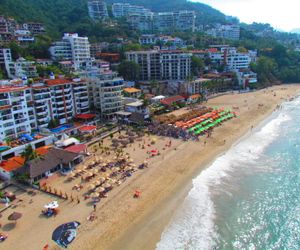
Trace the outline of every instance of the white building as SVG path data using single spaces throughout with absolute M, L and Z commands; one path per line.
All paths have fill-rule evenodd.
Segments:
M 139 30 L 144 31 L 156 32 L 175 31 L 188 31 L 195 32 L 195 24 L 196 16 L 194 11 L 190 11 L 182 10 L 184 11 L 170 12 L 160 12 L 154 13 L 152 12 L 134 13 L 128 15 L 128 19 L 132 27 Z
M 127 60 L 135 62 L 140 65 L 140 73 L 139 80 L 149 81 L 154 80 L 183 80 L 187 79 L 190 75 L 191 71 L 191 55 L 193 54 L 181 51 L 155 50 L 150 50 L 148 51 L 135 51 L 127 52 L 126 55 Z
M 114 17 L 118 18 L 122 17 L 126 17 L 130 15 L 141 14 L 148 14 L 152 12 L 148 9 L 142 6 L 132 5 L 128 3 L 114 3 L 112 6 L 112 13 Z
M 90 44 L 88 40 L 88 37 L 79 37 L 77 33 L 65 33 L 62 39 L 62 41 L 56 42 L 50 47 L 50 51 L 52 59 L 56 61 L 65 60 L 72 60 L 75 69 L 77 70 L 81 68 L 82 66 L 91 61 L 90 48 Z
M 257 78 L 257 74 L 249 70 L 237 70 L 236 73 L 239 84 L 240 87 L 244 89 L 248 87 L 250 86 L 248 85 L 254 84 L 258 82 Z
M 36 67 L 34 61 L 29 61 L 21 57 L 22 58 L 19 58 L 14 62 L 9 65 L 11 65 L 9 71 L 10 69 L 10 71 L 9 75 L 13 78 L 34 78 L 38 76 Z
M 214 37 L 218 37 L 231 40 L 239 40 L 240 38 L 240 26 L 238 25 L 220 25 L 220 24 L 213 28 L 206 31 L 207 34 Z
M 193 95 L 202 93 L 203 89 L 203 84 L 204 84 L 211 81 L 211 79 L 199 78 L 198 79 L 191 81 L 187 81 L 185 84 L 185 92 L 190 95 Z
M 190 31 L 194 32 L 195 30 L 195 24 L 196 16 L 194 11 L 190 11 L 182 10 L 184 11 L 172 12 L 164 12 L 154 13 L 153 18 L 153 30 L 158 32 L 163 31 Z
M 102 20 L 108 17 L 108 14 L 106 2 L 103 0 L 90 0 L 92 1 L 88 1 L 88 12 L 91 19 L 96 20 Z
M 35 103 L 36 119 L 38 127 L 47 127 L 50 120 L 57 119 L 61 125 L 62 124 L 66 123 L 72 119 L 76 114 L 89 113 L 88 87 L 86 82 L 79 79 L 50 79 L 42 82 L 36 83 L 32 85 L 32 89 L 33 99 Z
M 32 129 L 36 128 L 36 124 L 35 115 L 32 97 L 30 88 L 23 86 L 11 86 L 7 85 L 0 87 L 0 141 L 4 141 L 6 137 L 7 138 L 12 137 L 17 137 L 25 133 L 31 133 Z
M 222 46 L 218 46 L 215 48 L 209 49 L 208 52 L 208 56 L 211 60 L 213 64 L 220 65 L 224 65 L 226 70 L 231 71 L 233 71 L 241 69 L 248 69 L 250 66 L 251 62 L 255 62 L 257 57 L 257 52 L 255 51 L 239 52 L 236 47 Z
M 128 16 L 128 20 L 132 28 L 142 31 L 148 31 L 152 32 L 153 30 L 153 14 L 152 12 L 146 13 L 139 13 L 131 14 Z
M 146 35 L 141 35 L 139 38 L 139 43 L 142 45 L 151 45 L 159 43 L 162 45 L 169 45 L 175 47 L 184 47 L 185 45 L 184 41 L 181 38 L 169 36 L 163 35 L 159 36 L 152 34 L 144 34 Z
M 50 120 L 53 119 L 57 119 L 60 124 L 68 123 L 76 114 L 88 113 L 90 107 L 89 103 L 87 82 L 77 79 L 72 80 L 68 79 L 49 79 L 34 83 L 29 86 L 25 85 L 23 81 L 7 82 L 0 87 L 0 142 L 9 137 L 17 138 L 20 134 L 29 133 L 34 129 L 47 127 Z
M 103 118 L 110 119 L 114 117 L 115 113 L 120 111 L 123 109 L 122 100 L 122 92 L 124 85 L 123 78 L 117 77 L 116 73 L 109 73 L 103 74 L 99 73 L 98 75 L 90 76 L 89 79 L 89 94 L 90 102 L 100 113 Z
M 11 50 L 8 48 L 0 48 L 0 68 L 6 72 L 9 78 L 11 77 L 10 72 L 10 67 L 12 67 L 13 60 L 12 59 Z

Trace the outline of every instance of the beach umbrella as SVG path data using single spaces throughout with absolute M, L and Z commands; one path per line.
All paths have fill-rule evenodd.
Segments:
M 59 205 L 57 201 L 52 201 L 54 202 L 51 202 L 45 205 L 44 208 L 47 208 L 54 209 L 59 207 Z
M 95 174 L 97 174 L 99 172 L 98 169 L 93 169 L 92 173 Z
M 120 171 L 120 168 L 118 167 L 116 167 L 112 170 L 115 172 Z
M 105 173 L 102 175 L 106 178 L 108 178 L 110 175 L 110 173 Z
M 96 187 L 97 186 L 102 185 L 100 184 L 102 183 L 98 180 L 93 183 Z
M 76 221 L 68 223 L 64 224 L 63 224 L 58 227 L 53 231 L 52 236 L 52 240 L 57 243 L 60 247 L 67 248 L 69 244 L 71 244 L 76 237 L 77 235 L 77 230 L 76 230 L 80 225 L 80 223 Z
M 100 193 L 105 191 L 105 188 L 103 187 L 98 187 L 95 191 Z
M 111 186 L 116 183 L 116 181 L 112 179 L 107 182 L 107 183 L 111 185 Z
M 75 177 L 76 174 L 73 172 L 68 176 L 71 178 Z
M 91 197 L 94 198 L 98 198 L 100 196 L 99 193 L 95 192 L 91 194 Z
M 106 183 L 102 186 L 105 188 L 110 188 L 112 185 L 110 183 Z
M 104 177 L 100 177 L 99 180 L 100 182 L 104 182 L 105 180 L 105 178 Z
M 12 214 L 8 216 L 8 220 L 12 221 L 16 221 L 15 222 L 22 217 L 22 214 L 18 212 L 13 212 Z
M 89 186 L 88 184 L 88 189 L 91 190 L 93 190 L 96 186 L 94 184 L 90 184 Z

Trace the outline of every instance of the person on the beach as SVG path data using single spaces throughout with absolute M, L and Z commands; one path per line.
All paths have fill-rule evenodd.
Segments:
M 96 202 L 95 204 L 94 202 L 93 207 L 94 213 L 96 210 Z

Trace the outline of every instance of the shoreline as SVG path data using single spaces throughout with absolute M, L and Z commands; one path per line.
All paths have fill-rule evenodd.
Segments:
M 18 193 L 18 198 L 22 199 L 22 203 L 16 203 L 15 207 L 4 212 L 0 222 L 4 225 L 2 230 L 9 233 L 9 239 L 0 245 L 5 249 L 20 249 L 25 245 L 30 249 L 42 249 L 45 244 L 49 244 L 49 250 L 57 250 L 61 249 L 51 240 L 52 231 L 58 226 L 64 223 L 76 220 L 81 223 L 76 239 L 68 248 L 72 250 L 82 249 L 86 250 L 119 250 L 127 250 L 154 249 L 161 236 L 162 232 L 169 223 L 175 211 L 182 203 L 192 186 L 192 182 L 201 172 L 212 164 L 214 160 L 222 155 L 246 136 L 251 131 L 251 126 L 255 127 L 267 118 L 276 109 L 277 105 L 294 96 L 300 91 L 300 85 L 282 85 L 249 93 L 223 95 L 209 100 L 205 105 L 212 107 L 230 109 L 238 107 L 237 113 L 238 117 L 225 122 L 220 126 L 214 129 L 211 137 L 201 136 L 198 141 L 186 141 L 151 135 L 144 135 L 124 149 L 137 165 L 147 160 L 149 167 L 135 172 L 131 177 L 126 179 L 120 186 L 116 186 L 109 193 L 107 198 L 101 199 L 94 212 L 97 218 L 91 222 L 87 219 L 93 210 L 93 205 L 89 200 L 81 200 L 84 194 L 88 188 L 88 183 L 77 178 L 69 182 L 65 177 L 55 176 L 47 181 L 53 188 L 62 189 L 67 192 L 81 198 L 79 203 L 59 199 L 60 211 L 58 217 L 46 218 L 40 215 L 41 209 L 54 198 L 39 191 L 34 197 L 15 189 L 10 191 Z M 6 219 L 12 211 L 20 211 L 24 215 L 18 224 L 14 226 Z M 154 157 L 149 157 L 148 150 L 153 148 L 159 150 L 161 154 Z M 135 190 L 141 190 L 141 196 L 137 199 L 132 198 Z M 114 156 L 113 151 L 110 156 L 100 153 L 104 160 L 108 160 Z M 75 184 L 85 186 L 81 191 L 73 190 Z M 187 111 L 187 109 L 181 109 L 172 114 L 179 115 Z M 104 140 L 104 145 L 110 146 L 111 138 Z M 171 141 L 172 146 L 166 146 Z M 155 141 L 154 145 L 150 145 L 152 141 Z M 140 147 L 142 142 L 145 147 Z
M 251 125 L 254 131 L 261 127 L 270 120 L 271 120 L 274 113 L 274 107 L 251 123 L 253 124 L 245 127 L 231 138 L 231 143 L 228 144 L 221 149 L 216 151 L 214 155 L 198 166 L 191 176 L 186 176 L 186 180 L 182 182 L 182 184 L 179 183 L 175 190 L 163 201 L 154 209 L 140 219 L 140 222 L 134 225 L 124 233 L 125 234 L 108 247 L 109 250 L 126 250 L 143 249 L 150 250 L 155 249 L 156 245 L 159 241 L 162 233 L 171 221 L 172 218 L 175 212 L 185 199 L 192 187 L 193 180 L 212 164 L 216 159 L 223 155 L 229 150 L 245 138 L 251 135 Z M 282 100 L 282 102 L 274 103 L 274 106 L 287 102 L 287 100 Z M 131 237 L 135 232 L 136 236 L 128 242 L 128 238 Z M 292 97 L 299 97 L 298 92 Z M 156 212 L 161 209 L 163 213 Z M 219 97 L 216 97 L 209 100 L 212 100 Z

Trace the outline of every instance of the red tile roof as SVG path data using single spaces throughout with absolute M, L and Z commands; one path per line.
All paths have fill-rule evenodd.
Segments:
M 87 151 L 87 146 L 84 144 L 76 144 L 78 145 L 73 145 L 64 149 L 64 150 L 75 153 L 82 153 Z
M 199 94 L 196 94 L 192 95 L 188 98 L 193 99 L 197 99 L 201 97 L 201 95 Z
M 72 83 L 72 80 L 68 79 L 48 79 L 50 80 L 45 80 L 45 82 L 46 84 L 51 86 L 52 85 L 60 85 L 70 83 Z
M 166 98 L 162 100 L 161 101 L 162 104 L 166 105 L 170 105 L 177 102 L 185 100 L 186 99 L 182 96 L 178 95 L 176 96 L 171 96 L 173 97 Z
M 23 157 L 19 156 L 15 156 L 13 157 L 12 157 L 7 160 L 5 160 L 0 163 L 0 167 L 6 171 L 7 172 L 11 172 L 22 167 L 24 165 L 25 161 L 25 160 Z M 36 150 L 37 154 L 40 155 L 46 155 L 49 151 L 50 146 L 43 146 L 45 147 L 41 147 L 37 149 Z
M 78 129 L 82 132 L 90 132 L 97 129 L 97 127 L 92 125 L 86 125 L 81 127 Z
M 5 161 L 3 161 L 0 163 L 0 167 L 7 172 L 11 172 L 23 166 L 25 162 L 25 159 L 23 157 L 19 156 L 15 156 Z
M 28 89 L 28 87 L 21 87 L 11 86 L 8 86 L 4 87 L 0 87 L 0 93 L 6 93 L 11 92 L 22 91 Z

